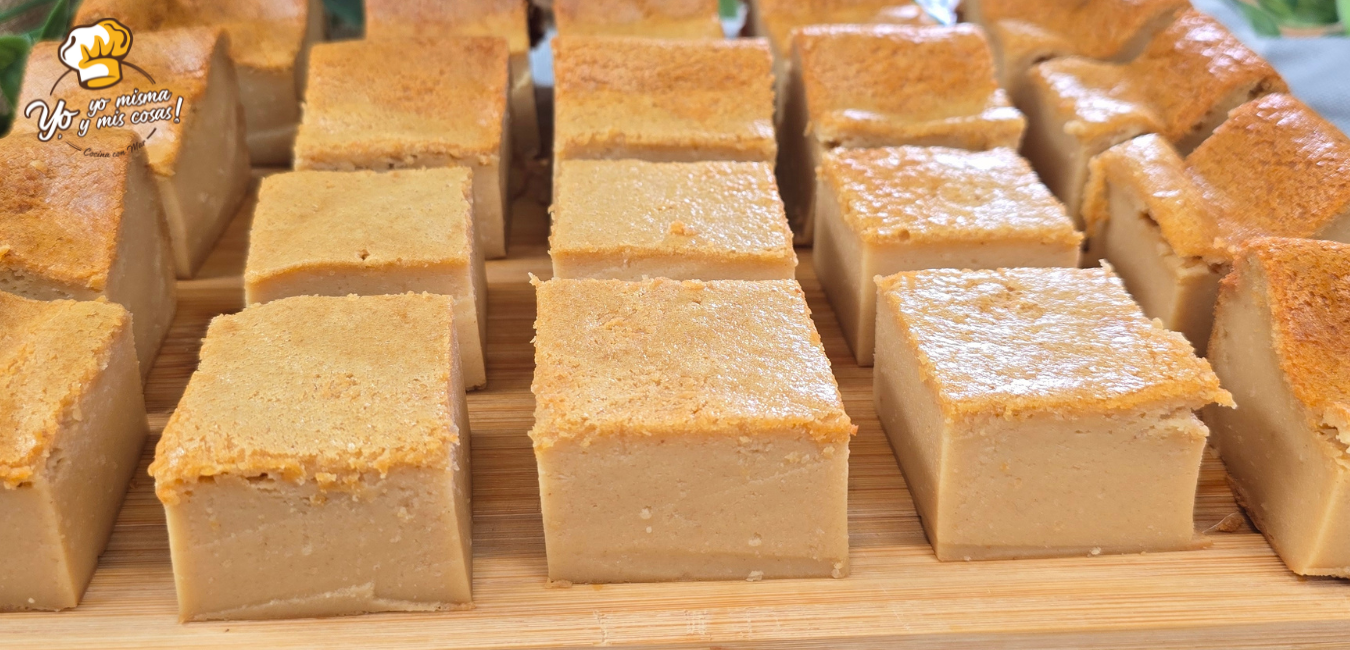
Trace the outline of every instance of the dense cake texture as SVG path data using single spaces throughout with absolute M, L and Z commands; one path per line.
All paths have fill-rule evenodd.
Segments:
M 1216 372 L 1233 394 L 1239 410 L 1207 409 L 1205 413 L 1238 500 L 1291 570 L 1302 575 L 1350 576 L 1350 462 L 1350 348 L 1344 334 L 1350 326 L 1350 245 L 1315 240 L 1259 238 L 1245 244 L 1220 289 L 1210 354 Z
M 508 223 L 506 175 L 509 168 L 509 141 L 506 118 L 509 51 L 505 40 L 485 37 L 459 37 L 431 39 L 409 37 L 405 39 L 347 41 L 321 44 L 313 49 L 305 114 L 296 143 L 296 168 L 322 170 L 387 169 L 464 166 L 473 170 L 475 221 L 486 257 L 495 258 L 505 256 Z
M 300 295 L 344 296 L 349 294 L 374 295 L 428 292 L 452 296 L 464 383 L 472 389 L 486 385 L 482 343 L 485 338 L 486 289 L 484 267 L 472 221 L 471 171 L 463 167 L 417 170 L 334 172 L 305 171 L 274 175 L 263 180 L 250 234 L 249 254 L 244 275 L 247 305 Z
M 0 559 L 0 609 L 63 609 L 77 606 L 108 539 L 148 431 L 129 313 L 119 305 L 98 301 L 35 301 L 0 292 L 0 517 L 6 523 L 0 535 L 5 554 Z
M 1295 237 L 1350 241 L 1350 139 L 1298 100 L 1286 94 L 1272 94 L 1235 109 L 1211 137 L 1183 159 L 1161 136 L 1146 136 L 1115 146 L 1093 161 L 1084 213 L 1089 228 L 1091 258 L 1107 258 L 1120 272 L 1126 284 L 1148 315 L 1183 333 L 1203 352 L 1210 332 L 1217 284 L 1238 245 L 1258 236 Z
M 1193 545 L 1192 513 L 1196 483 L 1207 431 L 1191 411 L 1212 403 L 1232 405 L 1206 361 L 1197 358 L 1183 338 L 1147 320 L 1108 269 L 1015 269 L 972 271 L 954 270 L 913 271 L 878 280 L 877 350 L 874 393 L 879 416 L 894 448 L 938 559 L 986 559 L 1187 549 Z
M 535 424 L 531 430 L 539 471 L 550 580 L 601 582 L 843 576 L 847 574 L 847 463 L 849 439 L 856 430 L 848 417 L 800 288 L 794 280 L 685 282 L 662 279 L 634 282 L 557 279 L 537 284 Z
M 216 28 L 167 29 L 135 36 L 135 46 L 127 60 L 155 75 L 155 90 L 166 89 L 175 97 L 172 103 L 137 106 L 137 111 L 155 107 L 175 108 L 178 97 L 184 100 L 179 120 L 135 124 L 128 118 L 126 128 L 140 135 L 159 192 L 173 248 L 175 267 L 179 278 L 190 278 L 201 265 L 241 203 L 250 179 L 243 113 L 239 104 L 238 84 L 229 53 L 229 38 Z M 63 99 L 68 107 L 87 108 L 94 100 L 109 99 L 111 106 L 121 87 L 109 91 L 85 90 L 72 78 L 61 80 L 69 71 L 57 56 L 58 43 L 38 43 L 30 54 L 19 103 L 22 107 L 38 99 L 52 104 Z M 14 137 L 36 130 L 36 112 L 32 119 L 16 119 Z M 74 129 L 62 136 L 78 147 L 81 140 Z M 148 79 L 137 79 L 136 83 L 148 83 Z M 110 108 L 100 114 L 111 115 Z M 97 130 L 92 122 L 89 131 Z M 48 143 L 63 146 L 60 141 Z
M 1001 85 L 1018 101 L 1020 87 L 1029 68 L 1034 64 L 1057 57 L 1074 55 L 1105 61 L 1127 62 L 1136 57 L 1158 31 L 1167 27 L 1179 14 L 1191 5 L 1185 0 L 1039 0 L 1032 2 L 1022 0 L 982 0 L 963 4 L 966 19 L 983 25 L 988 32 L 998 64 Z
M 159 198 L 138 136 L 126 130 L 90 131 L 82 143 L 93 150 L 127 152 L 116 158 L 87 157 L 55 142 L 41 142 L 27 133 L 0 139 L 0 178 L 6 179 L 0 190 L 0 290 L 39 300 L 67 299 L 90 300 L 102 297 L 122 305 L 132 312 L 138 361 L 143 374 L 148 374 L 176 311 L 173 257 Z
M 821 166 L 814 253 L 815 270 L 860 366 L 872 365 L 876 304 L 875 276 L 929 268 L 989 269 L 1010 267 L 1077 266 L 1082 238 L 1060 204 L 1037 179 L 1028 164 L 1009 148 L 975 152 L 939 147 L 897 147 L 873 149 L 840 149 L 826 155 Z
M 531 157 L 540 150 L 540 138 L 535 93 L 529 62 L 530 40 L 527 3 L 521 0 L 367 0 L 364 4 L 365 31 L 367 38 L 388 40 L 412 37 L 437 39 L 447 35 L 492 37 L 505 39 L 510 53 L 510 103 L 511 138 L 515 152 Z
M 878 147 L 904 145 L 941 146 L 975 150 L 1003 147 L 1017 148 L 1025 121 L 996 84 L 992 57 L 982 31 L 975 26 L 935 27 L 884 25 L 816 25 L 795 32 L 791 81 L 781 131 L 783 137 L 778 160 L 778 174 L 789 218 L 800 243 L 809 243 L 813 232 L 815 171 L 825 152 L 838 147 Z
M 707 40 L 668 40 L 639 38 L 574 36 L 555 39 L 555 156 L 557 160 L 630 158 L 654 161 L 724 160 L 773 162 L 776 150 L 774 135 L 772 62 L 766 42 L 751 39 Z
M 559 35 L 605 35 L 676 39 L 720 39 L 724 37 L 717 0 L 556 0 L 553 9 Z
M 368 612 L 442 609 L 470 601 L 467 421 L 450 298 L 426 293 L 394 296 L 295 297 L 255 306 L 213 320 L 201 348 L 201 361 L 160 440 L 150 471 L 167 516 L 181 619 L 283 618 Z
M 641 161 L 574 161 L 559 163 L 549 249 L 556 277 L 637 280 L 645 276 L 677 279 L 742 280 L 793 279 L 797 260 L 770 164 L 739 162 L 653 163 Z
M 289 165 L 304 89 L 306 63 L 310 44 L 323 39 L 323 8 L 320 0 L 110 0 L 86 0 L 80 4 L 73 22 L 76 26 L 91 24 L 105 18 L 114 18 L 130 28 L 135 35 L 172 28 L 201 26 L 225 29 L 230 38 L 230 55 L 236 66 L 247 128 L 247 140 L 251 161 L 256 165 Z
M 1210 17 L 1190 9 L 1154 37 L 1139 56 L 1129 63 L 1106 63 L 1079 57 L 1062 57 L 1032 66 L 1024 101 L 1018 104 L 1029 114 L 1025 153 L 1047 185 L 1062 199 L 1073 216 L 1079 215 L 1089 159 L 1112 146 L 1145 133 L 1157 133 L 1187 154 L 1211 134 L 1233 108 L 1270 92 L 1287 92 L 1287 86 L 1271 66 Z

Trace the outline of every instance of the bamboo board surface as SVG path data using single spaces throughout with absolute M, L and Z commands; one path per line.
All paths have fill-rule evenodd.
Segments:
M 534 298 L 526 273 L 549 277 L 546 216 L 539 203 L 518 198 L 510 258 L 488 263 L 488 388 L 468 395 L 472 435 L 475 610 L 437 614 L 390 614 L 268 622 L 178 623 L 164 516 L 145 471 L 157 439 L 195 367 L 200 338 L 212 316 L 242 309 L 242 275 L 251 205 L 247 202 L 196 280 L 179 282 L 179 312 L 146 387 L 152 438 L 107 550 L 80 607 L 63 613 L 0 613 L 0 648 L 374 648 L 714 647 L 719 648 L 970 648 L 1344 647 L 1350 644 L 1350 583 L 1333 579 L 1302 579 L 1288 572 L 1258 533 L 1241 517 L 1212 453 L 1205 459 L 1197 499 L 1196 530 L 1210 530 L 1211 547 L 1193 552 L 1006 562 L 938 563 L 931 552 L 871 403 L 871 369 L 856 367 L 812 271 L 810 250 L 800 250 L 799 275 L 858 433 L 852 445 L 849 508 L 852 574 L 848 579 L 545 587 L 546 569 L 534 460 L 526 431 L 531 426 Z

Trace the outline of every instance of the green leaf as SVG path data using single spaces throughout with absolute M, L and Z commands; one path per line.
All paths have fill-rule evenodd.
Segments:
M 27 38 L 22 36 L 0 36 L 0 92 L 4 98 L 3 106 L 0 106 L 0 135 L 7 133 L 18 110 L 17 105 L 28 53 L 32 46 Z
M 64 38 L 69 28 L 73 15 L 73 8 L 69 0 L 57 0 L 50 12 L 36 40 L 58 40 Z
M 323 4 L 328 13 L 340 21 L 353 26 L 359 29 L 363 24 L 363 0 L 324 0 Z
M 1252 25 L 1258 35 L 1270 37 L 1280 37 L 1279 25 L 1272 16 L 1260 8 L 1238 1 L 1233 3 L 1245 16 Z

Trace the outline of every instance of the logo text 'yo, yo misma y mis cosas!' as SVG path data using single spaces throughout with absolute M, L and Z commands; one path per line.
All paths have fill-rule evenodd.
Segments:
M 45 142 L 63 137 L 64 132 L 74 128 L 76 137 L 84 137 L 91 129 L 126 128 L 163 122 L 180 123 L 183 109 L 183 98 L 166 89 L 153 89 L 145 91 L 135 88 L 131 92 L 90 99 L 87 106 L 69 107 L 65 98 L 58 98 L 53 105 L 42 99 L 33 100 L 24 107 L 23 116 L 36 121 L 39 140 Z M 68 69 L 52 86 L 48 96 L 54 96 L 63 79 L 74 71 L 81 88 L 96 91 L 112 88 L 124 80 L 123 68 L 130 68 L 145 77 L 152 84 L 156 84 L 150 74 L 125 59 L 131 52 L 133 37 L 131 30 L 114 19 L 105 19 L 93 24 L 72 28 L 63 44 L 57 51 L 57 57 Z

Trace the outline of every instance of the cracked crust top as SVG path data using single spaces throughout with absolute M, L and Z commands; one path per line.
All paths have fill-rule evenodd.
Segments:
M 801 289 L 795 281 L 680 281 L 657 279 L 636 282 L 556 279 L 537 283 L 538 308 L 536 327 L 536 370 L 531 388 L 537 400 L 535 424 L 529 434 L 539 449 L 563 440 L 615 435 L 693 435 L 740 436 L 794 431 L 823 443 L 847 441 L 857 430 L 844 410 L 839 391 Z
M 393 467 L 444 467 L 460 434 L 454 419 L 453 394 L 463 390 L 459 377 L 450 297 L 423 293 L 381 296 L 294 297 L 248 307 L 240 313 L 213 318 L 201 347 L 200 363 L 162 435 L 150 470 L 160 499 L 169 504 L 199 479 L 224 474 L 246 477 L 266 476 L 294 482 L 315 481 L 324 489 L 352 489 L 370 473 L 384 475 Z
M 908 344 L 935 388 L 945 416 L 952 420 L 975 416 L 1022 417 L 1048 412 L 1068 416 L 1120 412 L 1141 408 L 1184 408 L 1193 410 L 1215 402 L 1231 406 L 1231 399 L 1205 360 L 1198 358 L 1185 338 L 1146 318 L 1110 269 L 1024 268 L 983 271 L 944 269 L 901 273 L 877 279 L 882 316 L 895 319 Z
M 1018 43 L 1053 43 L 1065 53 L 1104 60 L 1117 58 L 1146 27 L 1190 7 L 1188 0 L 979 0 L 981 19 L 1004 48 L 1026 49 L 1026 44 L 1019 48 Z
M 965 241 L 974 243 L 995 240 L 1055 244 L 1076 248 L 1082 239 L 1062 205 L 1038 179 L 1027 162 L 1010 149 L 1002 148 L 976 152 L 939 147 L 905 147 L 873 149 L 841 149 L 826 155 L 820 167 L 821 179 L 831 187 L 840 205 L 842 219 L 867 242 L 879 243 Z
M 0 292 L 0 492 L 31 480 L 45 464 L 58 430 L 82 418 L 77 405 L 86 388 L 105 368 L 113 352 L 115 341 L 132 327 L 130 314 L 118 304 L 100 301 L 36 301 Z

